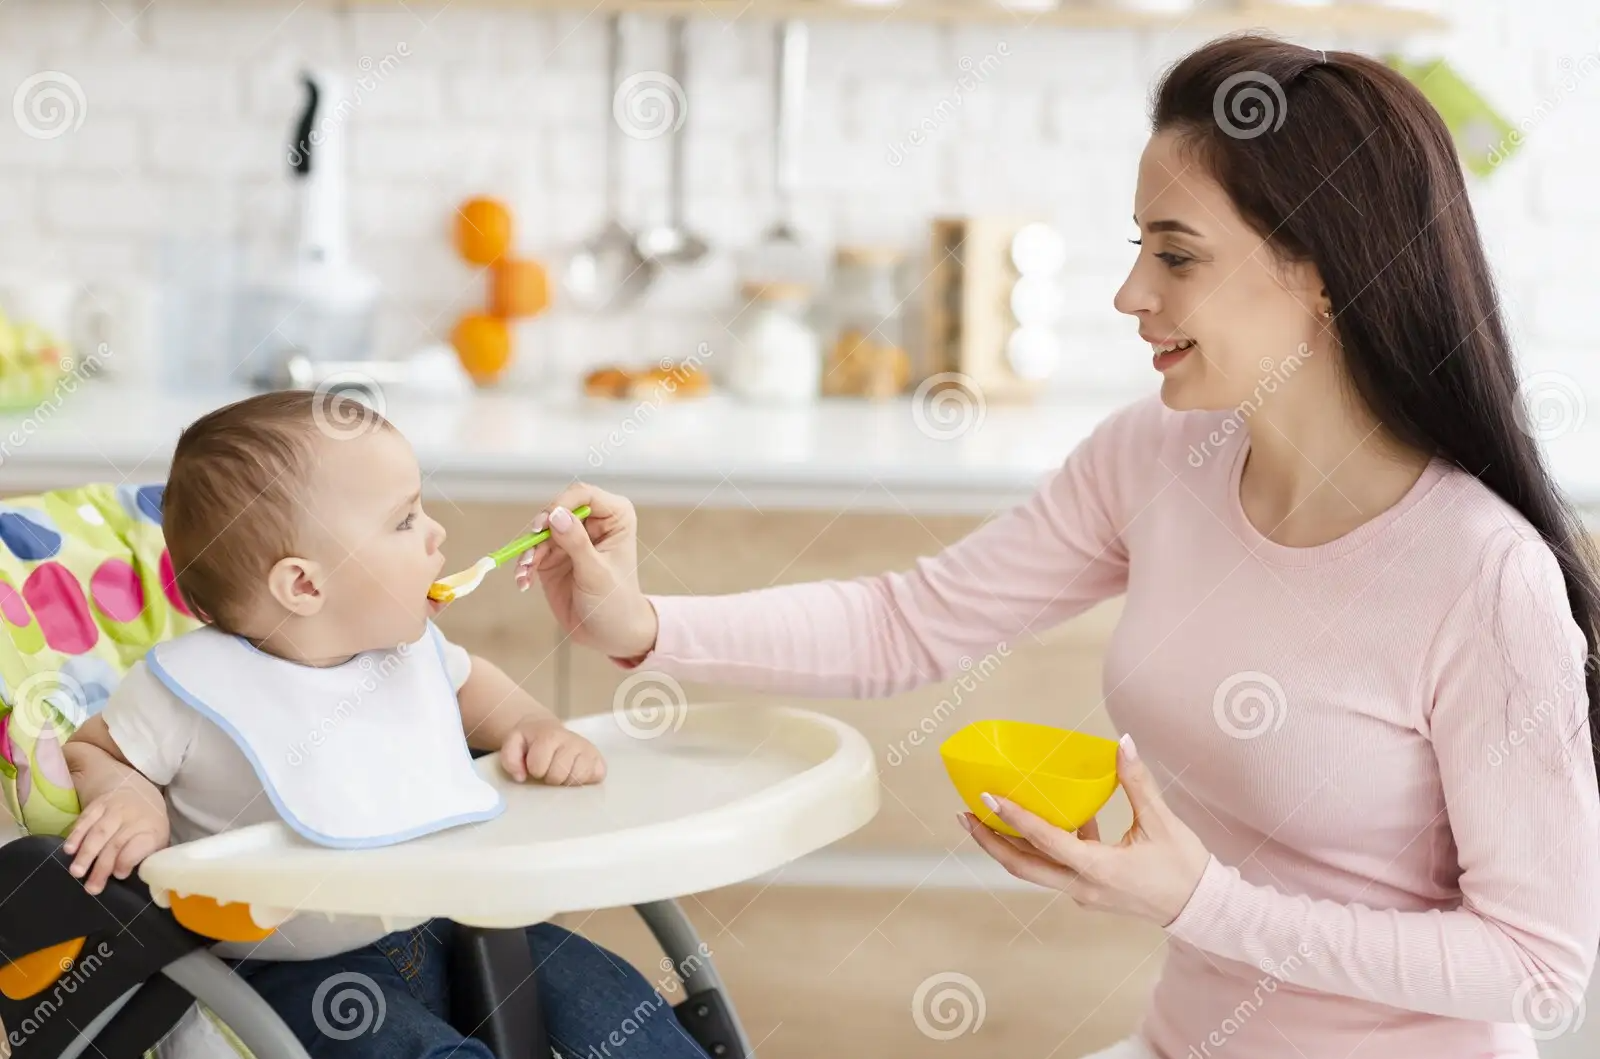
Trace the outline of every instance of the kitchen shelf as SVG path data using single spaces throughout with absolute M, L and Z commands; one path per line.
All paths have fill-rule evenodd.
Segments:
M 581 11 L 587 13 L 618 11 L 730 19 L 759 18 L 780 19 L 995 23 L 1003 21 L 1087 29 L 1131 29 L 1160 30 L 1184 28 L 1221 32 L 1246 29 L 1262 29 L 1281 32 L 1333 32 L 1393 36 L 1444 29 L 1448 23 L 1433 13 L 1379 4 L 1332 3 L 1325 6 L 1245 2 L 1233 7 L 1208 6 L 1182 13 L 1145 12 L 1103 4 L 1064 1 L 1060 7 L 1040 9 L 1020 0 L 1012 7 L 997 0 L 889 0 L 882 2 L 839 0 L 455 0 L 463 5 Z M 356 0 L 366 6 L 393 5 L 397 0 Z

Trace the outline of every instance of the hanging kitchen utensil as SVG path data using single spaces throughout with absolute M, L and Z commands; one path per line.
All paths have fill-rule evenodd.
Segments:
M 647 229 L 639 236 L 638 249 L 641 256 L 660 265 L 688 265 L 699 261 L 709 249 L 707 243 L 687 227 L 684 218 L 684 140 L 689 113 L 686 109 L 684 122 L 670 132 L 669 214 L 665 224 Z M 685 83 L 687 61 L 686 48 L 686 20 L 679 15 L 669 19 L 670 53 L 670 77 L 680 87 Z
M 779 207 L 779 217 L 767 236 L 769 242 L 799 243 L 800 239 L 793 226 L 794 200 L 799 179 L 800 139 L 802 128 L 808 44 L 806 24 L 786 19 L 778 28 L 776 55 L 778 68 L 776 105 L 777 113 L 774 147 L 775 185 Z
M 613 98 L 618 89 L 623 39 L 622 16 L 614 12 L 609 19 L 608 42 L 608 83 L 605 111 L 606 131 L 605 150 L 607 215 L 604 227 L 574 254 L 564 270 L 564 286 L 570 299 L 581 308 L 593 311 L 621 309 L 635 302 L 653 282 L 658 265 L 640 254 L 635 236 L 620 220 L 621 128 L 613 113 Z
M 808 43 L 807 27 L 803 22 L 791 19 L 777 23 L 775 42 L 775 116 L 773 146 L 774 184 L 778 214 L 755 251 L 753 266 L 748 270 L 755 279 L 779 282 L 815 282 L 815 260 L 797 231 L 794 219 L 795 202 L 800 181 L 800 160 Z

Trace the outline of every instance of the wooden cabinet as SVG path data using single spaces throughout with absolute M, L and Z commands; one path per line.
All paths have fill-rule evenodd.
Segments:
M 1114 600 L 1035 639 L 1008 645 L 1008 654 L 975 660 L 972 672 L 885 700 L 810 700 L 804 705 L 840 718 L 860 730 L 876 751 L 883 787 L 883 808 L 871 824 L 839 845 L 885 851 L 945 851 L 957 838 L 952 816 L 960 807 L 937 752 L 938 743 L 965 723 L 987 717 L 1023 718 L 1113 736 L 1101 706 L 1100 658 L 1121 604 Z M 858 576 L 910 567 L 918 557 L 933 554 L 978 527 L 976 518 L 649 508 L 640 511 L 641 579 L 646 591 L 661 593 L 729 593 L 786 583 Z M 536 696 L 568 717 L 610 710 L 625 672 L 589 650 L 568 647 L 536 590 L 520 596 L 504 571 L 440 618 L 441 628 L 463 645 L 502 666 Z M 453 559 L 482 554 L 518 533 L 529 512 L 493 506 L 433 505 L 430 510 L 451 532 L 447 546 Z M 756 690 L 685 684 L 688 701 L 759 701 L 772 698 Z M 1112 808 L 1106 823 L 1121 828 Z

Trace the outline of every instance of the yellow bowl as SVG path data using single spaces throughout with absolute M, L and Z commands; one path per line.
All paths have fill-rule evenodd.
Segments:
M 963 728 L 941 743 L 940 752 L 948 773 L 962 799 L 983 824 L 1012 837 L 1018 834 L 982 805 L 981 795 L 986 792 L 1012 801 L 1062 829 L 1075 830 L 1085 824 L 1104 806 L 1118 785 L 1115 741 L 1061 728 L 1009 720 L 981 720 Z

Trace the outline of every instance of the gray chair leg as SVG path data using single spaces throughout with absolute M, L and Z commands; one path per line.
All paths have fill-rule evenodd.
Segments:
M 699 1018 L 714 1017 L 709 1004 L 720 1001 L 720 1015 L 726 1019 L 737 1042 L 739 1054 L 726 1059 L 756 1059 L 752 1044 L 733 1007 L 708 951 L 688 918 L 676 901 L 666 900 L 634 906 L 683 980 L 688 999 L 680 1006 L 680 1020 L 693 1027 Z
M 107 1026 L 140 989 L 138 985 L 127 991 L 101 1011 L 98 1015 L 79 1031 L 77 1038 L 60 1053 L 59 1059 L 78 1059 L 93 1043 L 94 1038 Z
M 262 997 L 224 962 L 208 951 L 198 949 L 163 967 L 163 973 L 211 1010 L 239 1037 L 257 1059 L 309 1059 L 304 1047 Z

